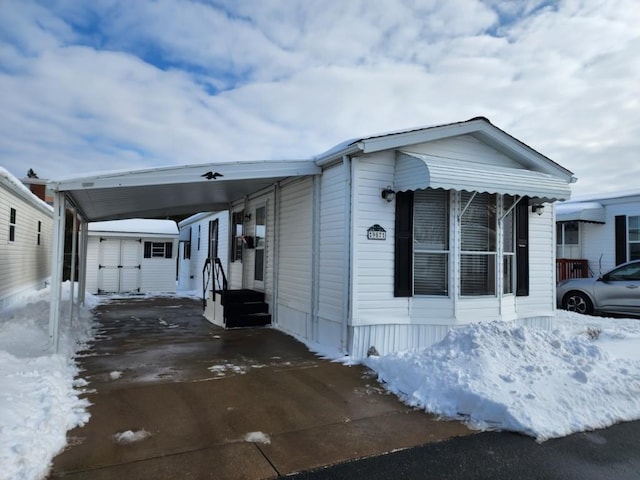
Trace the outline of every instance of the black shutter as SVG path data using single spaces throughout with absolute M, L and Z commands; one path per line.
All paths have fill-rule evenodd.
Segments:
M 172 258 L 172 251 L 173 243 L 171 242 L 166 242 L 165 245 L 165 258 Z
M 412 296 L 412 286 L 413 274 L 412 270 L 413 244 L 413 192 L 397 192 L 396 197 L 395 228 L 395 257 L 394 280 L 394 297 L 408 297 Z
M 625 215 L 615 216 L 615 257 L 616 265 L 619 265 L 627 261 L 627 219 Z
M 151 258 L 152 246 L 151 242 L 144 242 L 144 258 Z
M 516 296 L 529 296 L 529 198 L 524 196 L 516 206 L 516 270 Z

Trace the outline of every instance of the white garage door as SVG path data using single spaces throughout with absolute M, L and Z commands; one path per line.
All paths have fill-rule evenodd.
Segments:
M 116 239 L 103 237 L 100 241 L 99 250 L 98 293 L 119 293 L 140 292 L 141 283 L 141 241 L 137 239 Z

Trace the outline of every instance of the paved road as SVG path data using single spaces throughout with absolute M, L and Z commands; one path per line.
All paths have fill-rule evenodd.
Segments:
M 612 479 L 619 480 L 640 479 L 640 422 L 629 422 L 598 431 L 577 434 L 539 444 L 530 438 L 515 434 L 494 432 L 474 435 L 409 449 L 381 456 L 345 463 L 332 467 L 287 477 L 288 480 L 314 480 L 365 479 L 370 480 L 401 479 L 405 480 L 420 479 L 456 480 L 461 479 L 537 479 L 589 480 Z

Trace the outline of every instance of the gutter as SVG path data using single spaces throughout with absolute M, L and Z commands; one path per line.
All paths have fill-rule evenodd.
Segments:
M 324 167 L 341 162 L 344 162 L 344 157 L 349 157 L 364 152 L 364 146 L 361 141 L 357 141 L 344 148 L 337 150 L 324 153 L 314 158 L 316 165 L 320 167 Z

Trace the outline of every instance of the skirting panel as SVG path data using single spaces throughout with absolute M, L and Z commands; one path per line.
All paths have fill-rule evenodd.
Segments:
M 352 327 L 351 356 L 356 359 L 365 358 L 370 347 L 374 347 L 380 355 L 404 350 L 429 347 L 443 339 L 454 326 L 446 325 L 425 325 L 413 324 L 409 325 L 394 324 Z
M 309 323 L 309 315 L 305 312 L 298 310 L 279 304 L 277 307 L 277 312 L 276 327 L 283 331 L 308 340 L 312 340 L 311 335 L 311 331 Z

